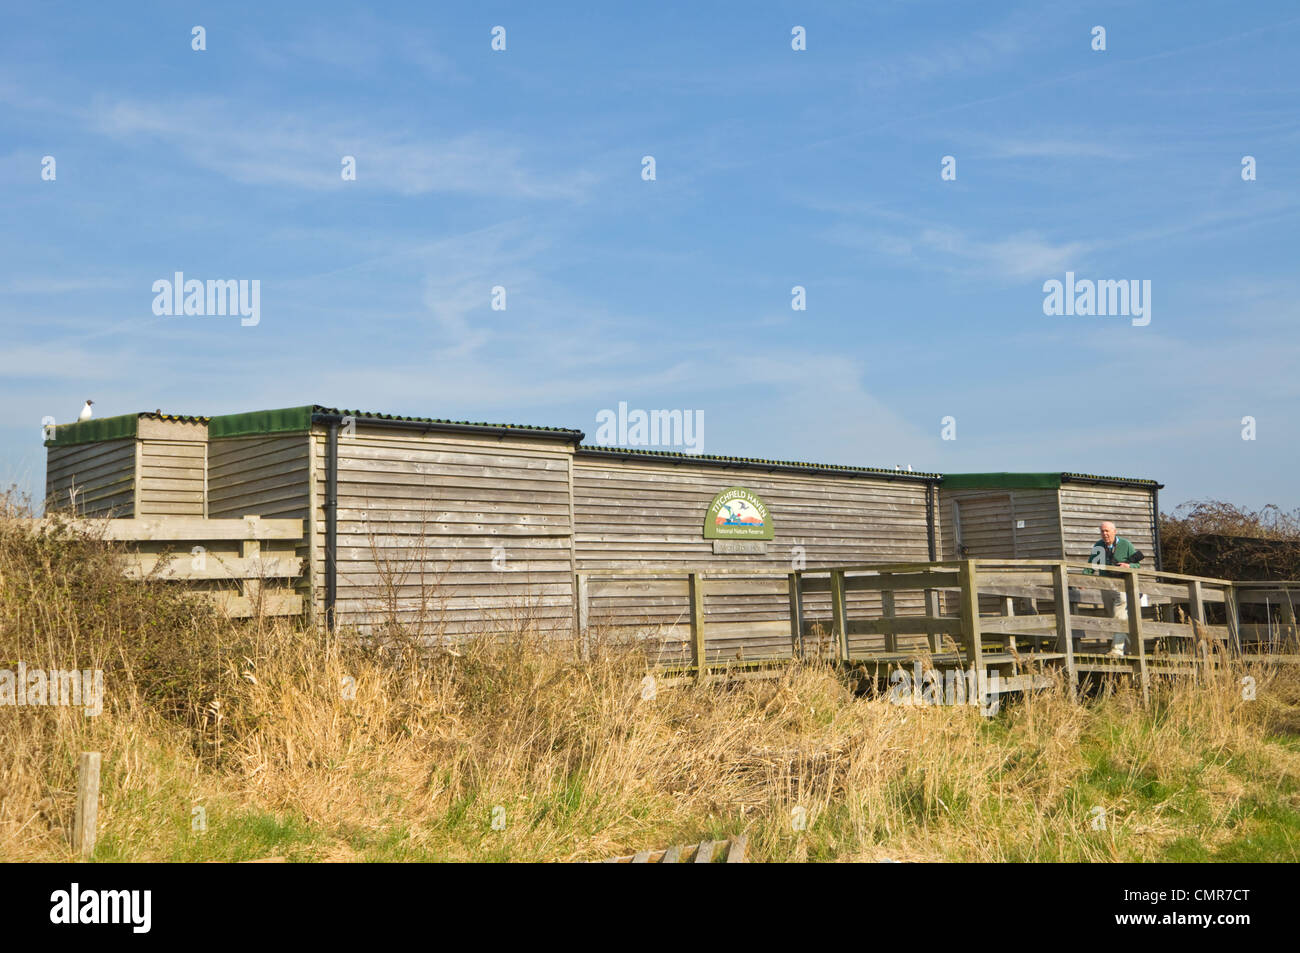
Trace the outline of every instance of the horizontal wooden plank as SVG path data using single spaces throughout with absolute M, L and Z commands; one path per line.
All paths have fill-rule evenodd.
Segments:
M 269 616 L 289 616 L 302 614 L 303 601 L 302 596 L 296 593 L 288 593 L 264 591 L 258 600 L 252 600 L 248 597 L 232 592 L 200 592 L 199 595 L 212 602 L 227 615 L 234 618 L 247 618 L 255 615 L 255 609 L 260 609 L 261 614 Z
M 729 622 L 719 622 L 709 619 L 706 612 L 705 634 L 707 643 L 711 643 L 725 639 L 745 640 L 763 638 L 784 639 L 788 646 L 790 637 L 790 622 L 783 620 Z
M 933 618 L 917 616 L 864 620 L 848 619 L 847 626 L 849 635 L 918 634 L 922 635 L 929 634 L 957 633 L 961 631 L 961 620 L 957 618 Z
M 847 591 L 882 591 L 919 590 L 933 588 L 958 587 L 960 578 L 956 572 L 910 572 L 863 576 L 848 575 L 845 579 L 845 587 Z
M 687 579 L 671 580 L 648 580 L 644 581 L 592 578 L 589 583 L 589 595 L 593 598 L 608 596 L 617 597 L 649 596 L 682 597 L 688 593 L 689 585 Z
M 202 542 L 212 540 L 300 540 L 303 535 L 303 520 L 266 520 L 204 519 L 200 517 L 145 517 L 130 519 L 95 520 L 76 520 L 72 523 L 91 535 L 114 541 L 185 541 Z M 50 520 L 34 520 L 33 524 L 52 525 Z
M 142 578 L 149 577 L 167 580 L 223 580 L 294 578 L 301 574 L 303 561 L 300 557 L 279 554 L 271 555 L 264 554 L 259 558 L 232 556 L 224 557 L 209 553 L 200 558 L 193 557 L 188 552 L 169 557 L 143 553 L 129 553 L 124 555 L 124 574 L 129 578 Z

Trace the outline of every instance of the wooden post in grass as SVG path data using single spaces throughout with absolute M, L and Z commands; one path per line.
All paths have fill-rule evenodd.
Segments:
M 881 597 L 882 618 L 888 620 L 896 618 L 896 608 L 895 591 L 891 588 L 881 588 Z M 897 654 L 898 650 L 897 633 L 893 631 L 887 631 L 884 635 L 884 646 L 887 653 Z M 882 587 L 890 584 L 892 580 L 892 573 L 881 573 Z
M 1240 630 L 1239 607 L 1235 583 L 1224 585 L 1225 609 L 1225 619 L 1228 630 L 1229 643 L 1232 651 L 1239 656 L 1245 652 L 1241 643 Z M 1289 603 L 1285 603 L 1285 611 L 1289 613 L 1294 624 L 1294 613 Z
M 978 574 L 973 560 L 962 560 L 959 571 L 961 624 L 966 648 L 967 662 L 975 673 L 975 687 L 982 699 L 985 677 L 983 667 L 978 594 Z
M 803 657 L 802 638 L 803 622 L 802 599 L 802 576 L 800 572 L 793 572 L 788 574 L 789 606 L 789 613 L 791 629 L 791 646 L 792 658 L 798 659 Z
M 78 767 L 78 786 L 73 828 L 73 847 L 80 855 L 82 859 L 89 859 L 94 852 L 97 830 L 97 816 L 102 758 L 100 752 L 84 752 L 80 755 Z
M 936 589 L 925 589 L 925 596 L 926 616 L 937 621 L 940 617 L 940 592 Z M 929 635 L 931 651 L 935 654 L 939 654 L 943 648 L 942 640 L 943 634 L 936 629 Z
M 831 570 L 831 591 L 833 635 L 836 641 L 837 652 L 839 660 L 846 663 L 849 661 L 849 649 L 847 628 L 844 574 L 842 570 Z
M 1140 678 L 1144 705 L 1149 704 L 1149 681 L 1142 625 L 1140 598 L 1137 573 L 1129 569 L 1125 574 L 1125 583 L 1128 606 L 1128 628 L 1129 640 L 1136 644 L 1138 656 L 1138 673 Z
M 697 572 L 689 574 L 690 620 L 691 650 L 692 661 L 697 679 L 704 679 L 706 672 L 705 623 L 704 583 L 705 575 Z
M 256 537 L 257 524 L 261 516 L 247 515 L 243 518 L 248 522 L 250 533 L 255 538 L 242 540 L 240 544 L 240 554 L 245 563 L 245 573 L 257 572 L 257 576 L 246 576 L 243 580 L 243 593 L 249 604 L 249 611 L 256 616 L 261 615 L 262 574 L 261 569 L 261 542 Z
M 576 577 L 576 597 L 577 603 L 575 619 L 581 657 L 584 661 L 590 658 L 590 648 L 588 638 L 589 614 L 589 578 L 587 573 L 578 573 Z
M 1207 641 L 1203 651 L 1201 644 L 1202 639 L 1208 639 L 1208 633 L 1204 628 L 1206 621 L 1201 583 L 1198 579 L 1188 582 L 1188 600 L 1189 620 L 1193 635 L 1192 645 L 1193 667 L 1196 667 L 1197 656 L 1204 660 L 1207 679 L 1211 662 L 1210 647 Z
M 1065 655 L 1065 665 L 1069 686 L 1070 697 L 1073 701 L 1077 696 L 1077 674 L 1074 657 L 1071 624 L 1067 567 L 1065 563 L 1059 563 L 1052 566 L 1054 609 L 1056 620 L 1058 651 L 1063 651 Z

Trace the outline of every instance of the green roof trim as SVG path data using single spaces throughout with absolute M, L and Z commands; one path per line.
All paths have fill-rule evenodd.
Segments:
M 54 429 L 53 438 L 45 441 L 45 447 L 65 446 L 122 439 L 131 439 L 137 437 L 139 414 L 129 414 L 112 417 L 93 419 L 58 425 Z
M 209 422 L 208 431 L 209 439 L 280 433 L 306 432 L 310 429 L 313 413 L 316 409 L 313 404 L 297 407 L 232 414 L 212 417 Z
M 1064 471 L 1061 475 L 1063 482 L 1103 482 L 1155 488 L 1164 487 L 1158 481 L 1147 479 L 1109 476 L 1077 473 Z
M 1065 472 L 1035 473 L 989 472 L 977 473 L 944 474 L 941 486 L 946 489 L 1055 489 L 1068 482 L 1108 483 L 1154 489 L 1162 486 L 1157 481 L 1144 479 Z
M 850 475 L 877 475 L 899 478 L 916 478 L 924 480 L 937 480 L 941 474 L 917 471 L 844 465 L 837 465 L 768 459 L 700 454 L 688 454 L 676 451 L 657 451 L 598 445 L 581 445 L 576 449 L 580 454 L 643 457 L 661 460 L 665 462 L 698 463 L 721 465 L 739 465 L 751 468 L 784 468 L 827 473 L 840 473 Z
M 581 437 L 582 431 L 576 430 L 513 424 L 501 424 L 398 415 L 332 408 L 319 405 L 305 405 L 298 407 L 226 415 L 211 418 L 208 431 L 209 439 L 281 433 L 298 433 L 310 430 L 314 418 L 319 415 L 355 418 L 358 422 L 381 425 L 385 422 L 428 424 L 432 430 L 440 426 L 489 428 L 495 430 L 557 435 L 570 439 Z
M 411 423 L 424 423 L 433 426 L 444 425 L 452 427 L 478 427 L 499 430 L 512 430 L 563 435 L 567 437 L 582 436 L 584 432 L 575 429 L 516 424 L 464 421 L 436 418 L 396 415 L 384 413 L 332 408 L 316 405 L 314 409 L 317 414 L 349 416 L 369 424 L 380 423 L 387 421 Z
M 972 488 L 976 489 L 993 488 L 1022 489 L 1057 489 L 1061 484 L 1063 475 L 1059 472 L 1051 473 L 1030 473 L 989 472 L 979 473 L 945 474 L 942 483 L 944 489 L 961 489 Z

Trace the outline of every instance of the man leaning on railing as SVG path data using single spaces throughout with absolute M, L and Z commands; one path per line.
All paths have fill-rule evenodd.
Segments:
M 1102 537 L 1092 547 L 1089 562 L 1098 565 L 1109 565 L 1124 568 L 1140 568 L 1139 563 L 1143 557 L 1127 538 L 1117 536 L 1115 524 L 1110 521 L 1103 521 L 1099 528 Z M 1128 621 L 1127 594 L 1123 591 L 1102 590 L 1105 610 L 1114 619 Z M 1119 658 L 1125 654 L 1126 632 L 1117 632 L 1109 655 Z M 1113 577 L 1121 574 L 1101 573 Z

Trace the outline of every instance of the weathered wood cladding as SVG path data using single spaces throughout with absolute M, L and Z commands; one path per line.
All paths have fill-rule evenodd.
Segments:
M 208 511 L 211 518 L 229 518 L 255 515 L 267 518 L 310 518 L 308 487 L 310 462 L 308 435 L 300 433 L 221 438 L 210 441 L 208 452 Z
M 572 629 L 573 591 L 569 497 L 570 442 L 478 434 L 414 431 L 357 424 L 351 434 L 341 430 L 338 440 L 337 595 L 335 614 L 339 626 L 365 626 L 397 621 L 451 636 L 511 629 L 524 624 L 569 635 Z M 314 435 L 316 495 L 322 505 L 326 497 L 326 435 L 319 427 Z M 316 563 L 324 567 L 325 508 L 316 506 Z
M 46 505 L 51 509 L 69 509 L 71 487 L 77 487 L 75 506 L 79 515 L 92 516 L 140 517 L 168 515 L 203 517 L 206 495 L 206 424 L 199 420 L 170 419 L 143 414 L 133 424 L 134 436 L 47 447 Z
M 772 471 L 732 467 L 709 461 L 664 462 L 579 451 L 574 458 L 574 554 L 579 574 L 641 569 L 695 571 L 754 569 L 785 571 L 852 564 L 922 561 L 929 559 L 926 496 L 929 484 L 920 479 Z M 789 650 L 789 628 L 754 623 L 783 617 L 788 593 L 782 584 L 717 578 L 710 581 L 706 610 L 709 655 L 717 657 L 778 655 Z M 759 495 L 767 505 L 777 533 L 764 555 L 714 555 L 712 541 L 702 538 L 706 512 L 715 493 L 739 484 Z M 633 598 L 602 597 L 597 587 L 590 599 L 591 625 L 630 625 L 662 633 L 664 659 L 685 654 L 689 612 L 688 595 L 647 594 Z M 803 609 L 807 629 L 818 623 L 827 628 L 831 617 L 829 592 L 808 595 Z M 917 614 L 924 610 L 920 592 L 901 594 L 894 609 L 899 614 Z M 856 591 L 848 596 L 855 607 L 880 609 L 880 594 Z M 853 645 L 863 647 L 882 641 L 880 636 L 853 636 Z
M 136 516 L 172 515 L 205 516 L 207 435 L 205 423 L 195 421 L 169 420 L 142 417 L 138 425 L 137 440 L 139 444 L 136 501 Z
M 249 516 L 303 519 L 305 537 L 295 548 L 295 555 L 307 561 L 307 571 L 297 578 L 296 587 L 307 599 L 310 614 L 315 617 L 320 603 L 313 595 L 320 586 L 318 567 L 313 558 L 312 532 L 314 511 L 310 492 L 311 440 L 307 433 L 289 433 L 211 439 L 208 445 L 208 516 L 213 519 Z
M 75 511 L 76 515 L 82 516 L 130 518 L 136 515 L 134 507 L 137 442 L 134 437 L 100 442 L 47 447 L 46 510 Z
M 748 461 L 634 454 L 573 447 L 578 433 L 400 418 L 381 420 L 308 406 L 221 419 L 221 436 L 209 439 L 205 420 L 140 415 L 137 436 L 117 438 L 137 421 L 102 427 L 98 442 L 49 447 L 47 489 L 56 505 L 76 480 L 79 510 L 88 515 L 301 518 L 306 531 L 297 553 L 308 562 L 300 583 L 315 617 L 326 607 L 329 421 L 339 421 L 337 467 L 335 620 L 339 626 L 372 629 L 389 621 L 455 637 L 515 630 L 522 624 L 565 635 L 575 630 L 575 591 L 584 588 L 585 623 L 660 643 L 662 661 L 688 656 L 692 598 L 685 583 L 601 584 L 603 573 L 702 573 L 704 654 L 712 660 L 788 654 L 794 625 L 806 651 L 842 651 L 828 639 L 833 617 L 830 586 L 797 584 L 800 571 L 959 559 L 958 532 L 973 558 L 1086 560 L 1100 520 L 1110 518 L 1135 545 L 1154 557 L 1154 487 L 1070 480 L 1071 474 L 1020 474 L 960 475 L 963 484 L 939 489 L 933 477 Z M 704 533 L 705 514 L 715 494 L 742 485 L 765 500 L 776 534 L 759 552 L 720 554 Z M 838 576 L 850 616 L 925 616 L 926 591 L 867 585 L 849 569 Z M 908 649 L 926 638 L 886 622 L 847 629 L 850 652 Z M 791 622 L 791 590 L 803 600 Z M 735 575 L 735 571 L 773 573 L 763 579 Z
M 941 489 L 942 558 L 962 558 L 957 548 L 957 535 L 960 530 L 973 558 L 1065 559 L 1086 562 L 1094 542 L 1099 538 L 1099 524 L 1108 518 L 1116 524 L 1118 532 L 1146 554 L 1145 567 L 1154 568 L 1155 546 L 1155 500 L 1153 490 L 1145 487 L 1065 481 L 1058 489 L 988 488 Z M 1010 499 L 1010 508 L 996 506 L 996 499 Z M 954 503 L 960 516 L 960 527 L 954 519 Z M 1006 541 L 1002 547 L 995 545 L 998 537 Z M 1025 520 L 1024 528 L 1017 525 L 1019 520 Z
M 1117 534 L 1130 540 L 1145 556 L 1142 566 L 1155 569 L 1155 523 L 1154 498 L 1151 491 L 1140 487 L 1066 483 L 1060 487 L 1060 507 L 1064 539 L 1064 558 L 1086 561 L 1093 545 L 1100 537 L 1099 523 L 1104 520 L 1115 522 Z
M 1056 489 L 940 489 L 942 559 L 960 559 L 957 540 L 958 529 L 971 558 L 1063 559 Z M 954 506 L 961 519 L 954 519 Z

